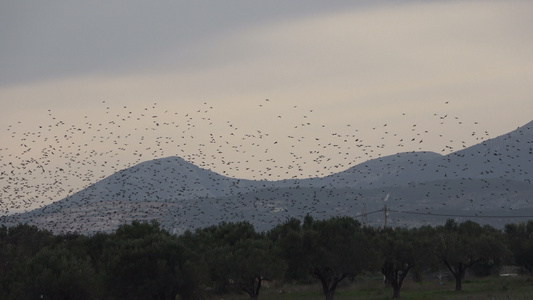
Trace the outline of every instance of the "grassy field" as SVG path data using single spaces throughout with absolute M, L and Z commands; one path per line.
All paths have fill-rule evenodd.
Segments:
M 513 299 L 533 299 L 533 277 L 529 276 L 506 277 L 493 276 L 481 278 L 466 278 L 463 282 L 463 291 L 459 292 L 454 291 L 455 281 L 445 281 L 442 285 L 436 280 L 417 283 L 406 278 L 401 293 L 401 299 L 430 300 L 456 299 L 460 300 Z M 392 293 L 392 288 L 383 285 L 381 281 L 376 279 L 358 279 L 355 283 L 337 288 L 335 300 L 359 299 L 378 300 L 391 299 Z M 299 285 L 275 287 L 266 287 L 262 288 L 259 299 L 265 300 L 284 299 L 320 300 L 324 299 L 320 285 Z M 234 300 L 241 300 L 250 299 L 245 293 L 241 295 L 226 296 L 215 299 Z

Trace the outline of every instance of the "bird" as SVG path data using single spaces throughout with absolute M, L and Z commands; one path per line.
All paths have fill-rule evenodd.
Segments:
M 267 99 L 254 106 L 266 120 L 284 123 L 282 133 L 269 126 L 247 127 L 240 119 L 222 119 L 216 106 L 206 101 L 187 111 L 164 106 L 156 102 L 137 109 L 129 105 L 116 105 L 110 100 L 102 100 L 98 117 L 85 113 L 79 118 L 67 120 L 51 109 L 46 110 L 47 122 L 34 125 L 33 130 L 21 121 L 7 127 L 7 136 L 14 149 L 0 149 L 2 203 L 0 207 L 6 221 L 13 208 L 24 213 L 10 216 L 12 221 L 35 222 L 58 231 L 77 231 L 112 230 L 121 224 L 136 219 L 160 219 L 164 225 L 176 232 L 240 218 L 250 220 L 265 229 L 288 216 L 303 216 L 307 212 L 324 217 L 346 214 L 356 217 L 364 204 L 381 203 L 384 194 L 390 193 L 389 203 L 395 203 L 404 210 L 420 208 L 408 202 L 408 193 L 420 193 L 424 211 L 430 211 L 452 206 L 465 205 L 472 210 L 487 206 L 472 197 L 473 191 L 482 191 L 490 200 L 508 198 L 503 209 L 516 210 L 514 206 L 528 206 L 528 201 L 519 198 L 521 191 L 513 187 L 518 182 L 530 187 L 532 125 L 527 125 L 497 139 L 469 145 L 472 141 L 450 138 L 446 130 L 433 132 L 420 124 L 406 123 L 408 134 L 392 121 L 370 125 L 367 130 L 352 122 L 331 128 L 320 121 L 320 109 L 288 104 L 288 110 L 269 110 L 280 103 L 274 99 Z M 433 119 L 441 125 L 465 126 L 466 121 L 445 111 L 435 113 Z M 423 150 L 431 141 L 444 138 L 442 155 Z M 408 179 L 415 175 L 420 176 L 429 184 L 412 184 Z M 488 138 L 491 134 L 483 130 L 481 122 L 474 121 L 478 131 Z M 389 147 L 397 146 L 411 151 L 396 153 Z M 380 142 L 364 137 L 363 132 L 371 132 Z M 456 188 L 454 181 L 471 187 Z M 236 174 L 245 174 L 247 178 L 238 178 Z M 467 133 L 474 139 L 479 135 Z

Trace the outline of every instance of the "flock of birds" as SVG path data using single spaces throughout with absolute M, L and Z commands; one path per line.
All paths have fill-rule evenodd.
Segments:
M 384 195 L 394 195 L 389 201 L 397 200 L 399 208 L 418 211 L 418 207 L 404 205 L 401 189 L 406 186 L 420 173 L 439 182 L 440 195 L 427 190 L 422 200 L 438 199 L 443 207 L 454 198 L 461 199 L 466 206 L 474 201 L 469 188 L 449 192 L 445 179 L 477 179 L 493 178 L 505 181 L 484 181 L 494 200 L 503 197 L 517 207 L 527 208 L 531 186 L 529 170 L 532 156 L 533 134 L 532 122 L 522 128 L 526 132 L 517 132 L 522 138 L 496 145 L 484 142 L 490 137 L 488 132 L 470 132 L 470 141 L 455 141 L 442 132 L 434 134 L 412 123 L 401 134 L 394 124 L 383 124 L 369 128 L 373 135 L 365 138 L 351 123 L 342 128 L 332 128 L 315 120 L 313 116 L 315 110 L 292 106 L 290 114 L 280 114 L 276 103 L 267 99 L 256 104 L 264 112 L 265 120 L 258 120 L 258 128 L 243 127 L 235 120 L 224 120 L 216 109 L 206 102 L 191 112 L 171 112 L 155 103 L 138 111 L 127 106 L 113 107 L 105 102 L 101 103 L 104 114 L 96 117 L 90 115 L 61 118 L 51 110 L 47 112 L 48 124 L 12 124 L 6 130 L 10 141 L 0 151 L 0 216 L 4 215 L 3 222 L 35 222 L 45 227 L 61 231 L 111 230 L 122 223 L 137 219 L 161 218 L 179 232 L 192 226 L 204 226 L 223 221 L 248 220 L 266 224 L 282 222 L 284 218 L 309 213 L 324 217 L 334 214 L 361 216 L 361 212 L 383 204 Z M 434 114 L 434 121 L 444 126 L 460 127 L 465 121 L 447 114 Z M 422 151 L 426 140 L 445 139 L 440 154 Z M 468 165 L 476 160 L 490 167 L 472 167 Z M 517 186 L 517 182 L 526 185 L 520 191 L 508 189 Z M 392 155 L 398 149 L 417 152 Z M 471 142 L 482 144 L 478 148 L 467 149 Z M 425 202 L 427 212 L 436 207 Z M 247 179 L 236 179 L 241 174 L 246 174 Z M 406 125 L 410 119 L 403 114 Z M 495 165 L 490 159 L 502 162 Z M 509 159 L 519 163 L 508 163 Z

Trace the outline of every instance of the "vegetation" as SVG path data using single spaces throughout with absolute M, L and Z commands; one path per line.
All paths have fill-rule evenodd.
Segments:
M 482 262 L 493 264 L 497 264 L 499 258 L 503 257 L 506 251 L 505 245 L 501 243 L 503 236 L 491 227 L 481 227 L 479 224 L 469 221 L 459 224 L 452 220 L 448 220 L 444 226 L 437 227 L 437 242 L 433 244 L 436 246 L 435 251 L 439 260 L 446 266 L 455 278 L 456 285 L 455 290 L 462 291 L 462 282 L 468 269 Z
M 344 216 L 318 221 L 307 215 L 302 221 L 292 218 L 265 233 L 256 232 L 253 226 L 246 222 L 224 223 L 175 236 L 162 229 L 157 222 L 124 224 L 111 234 L 101 233 L 89 236 L 70 233 L 58 235 L 24 224 L 13 227 L 0 226 L 0 299 L 213 299 L 217 298 L 246 299 L 294 299 L 385 299 L 391 297 L 386 290 L 392 289 L 392 298 L 400 298 L 400 291 L 410 299 L 437 299 L 462 298 L 474 299 L 497 295 L 508 296 L 511 291 L 518 296 L 523 286 L 524 295 L 533 293 L 533 283 L 516 277 L 500 277 L 493 275 L 504 265 L 513 265 L 530 275 L 533 268 L 533 222 L 507 225 L 503 231 L 469 221 L 459 224 L 450 219 L 443 226 L 412 228 L 378 228 L 364 227 L 356 220 Z M 448 269 L 455 284 L 437 280 L 430 274 Z M 465 277 L 467 272 L 477 275 L 477 282 Z

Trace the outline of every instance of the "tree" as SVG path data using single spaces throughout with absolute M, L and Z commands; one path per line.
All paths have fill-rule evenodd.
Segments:
M 251 299 L 258 299 L 259 294 L 263 281 L 282 278 L 286 267 L 279 254 L 277 247 L 263 234 L 256 233 L 252 225 L 246 221 L 236 223 L 222 223 L 217 226 L 212 226 L 197 232 L 201 245 L 196 249 L 203 249 L 204 256 L 209 265 L 211 277 L 216 287 L 216 292 L 223 293 L 242 291 L 247 293 Z
M 309 267 L 307 259 L 306 249 L 303 243 L 303 234 L 301 221 L 295 218 L 291 218 L 267 232 L 267 236 L 276 246 L 279 250 L 281 256 L 287 267 L 284 277 L 284 282 L 295 283 L 293 282 L 304 283 L 309 283 L 314 279 L 310 277 Z
M 272 281 L 283 277 L 286 267 L 284 261 L 280 259 L 279 251 L 271 241 L 265 238 L 255 239 L 241 240 L 229 249 L 232 255 L 233 266 L 230 270 L 230 276 L 238 287 L 249 295 L 252 300 L 258 299 L 260 288 L 264 280 Z
M 372 250 L 371 240 L 366 236 L 361 228 L 360 223 L 352 218 L 346 217 L 337 217 L 321 221 L 314 221 L 309 215 L 304 219 L 303 230 L 303 245 L 310 271 L 310 274 L 321 282 L 323 292 L 326 300 L 333 300 L 338 284 L 345 279 L 353 279 L 355 276 L 375 263 L 375 254 Z
M 529 272 L 533 272 L 533 221 L 529 219 L 528 223 L 508 224 L 505 227 L 505 234 L 509 247 L 514 259 L 515 264 L 524 268 Z
M 21 269 L 18 284 L 14 285 L 13 294 L 12 299 L 37 299 L 41 298 L 50 299 L 96 299 L 96 277 L 89 258 L 82 253 L 76 253 L 68 249 L 67 244 L 63 243 L 58 245 L 44 248 L 28 261 L 25 264 Z
M 51 232 L 39 229 L 35 226 L 24 224 L 20 224 L 12 227 L 1 226 L 0 231 L 0 263 L 0 291 L 0 299 L 7 298 L 12 292 L 13 287 L 19 279 L 15 273 L 19 272 L 22 267 L 43 248 L 49 245 L 53 242 L 53 236 Z
M 482 227 L 478 224 L 469 220 L 458 225 L 455 221 L 449 219 L 444 226 L 437 227 L 438 238 L 438 242 L 436 250 L 440 261 L 447 267 L 454 277 L 456 282 L 455 291 L 462 291 L 462 282 L 467 270 L 476 264 L 483 261 L 488 262 L 492 262 L 506 253 L 505 245 L 502 242 L 502 236 L 495 230 L 490 227 Z
M 417 280 L 420 276 L 420 272 L 429 268 L 432 269 L 436 268 L 437 263 L 433 250 L 435 243 L 435 230 L 429 226 L 421 226 L 423 227 L 410 229 L 404 228 L 387 228 L 375 232 L 376 238 L 375 248 L 380 252 L 381 271 L 387 281 L 393 289 L 393 293 L 392 298 L 400 298 L 400 293 L 404 280 L 409 273 L 414 273 Z
M 393 288 L 393 294 L 392 298 L 400 298 L 400 293 L 401 287 L 405 278 L 413 266 L 417 265 L 417 257 L 414 232 L 402 228 L 392 229 L 388 228 L 379 233 L 379 249 L 381 250 L 382 260 L 383 261 L 381 269 L 382 273 Z
M 106 276 L 107 288 L 112 297 L 120 299 L 175 299 L 178 294 L 186 299 L 194 297 L 198 285 L 190 280 L 195 278 L 194 264 L 190 263 L 195 260 L 194 254 L 181 244 L 178 239 L 159 227 L 158 222 L 146 223 L 134 222 L 130 225 L 123 225 L 117 229 L 116 233 L 110 236 L 110 242 L 105 248 L 104 255 L 106 268 L 104 272 Z
M 428 225 L 410 229 L 413 236 L 413 244 L 414 242 L 413 254 L 415 257 L 415 264 L 410 271 L 417 282 L 421 281 L 421 273 L 426 270 L 438 271 L 442 264 L 440 257 L 440 249 L 436 246 L 440 245 L 436 229 Z

